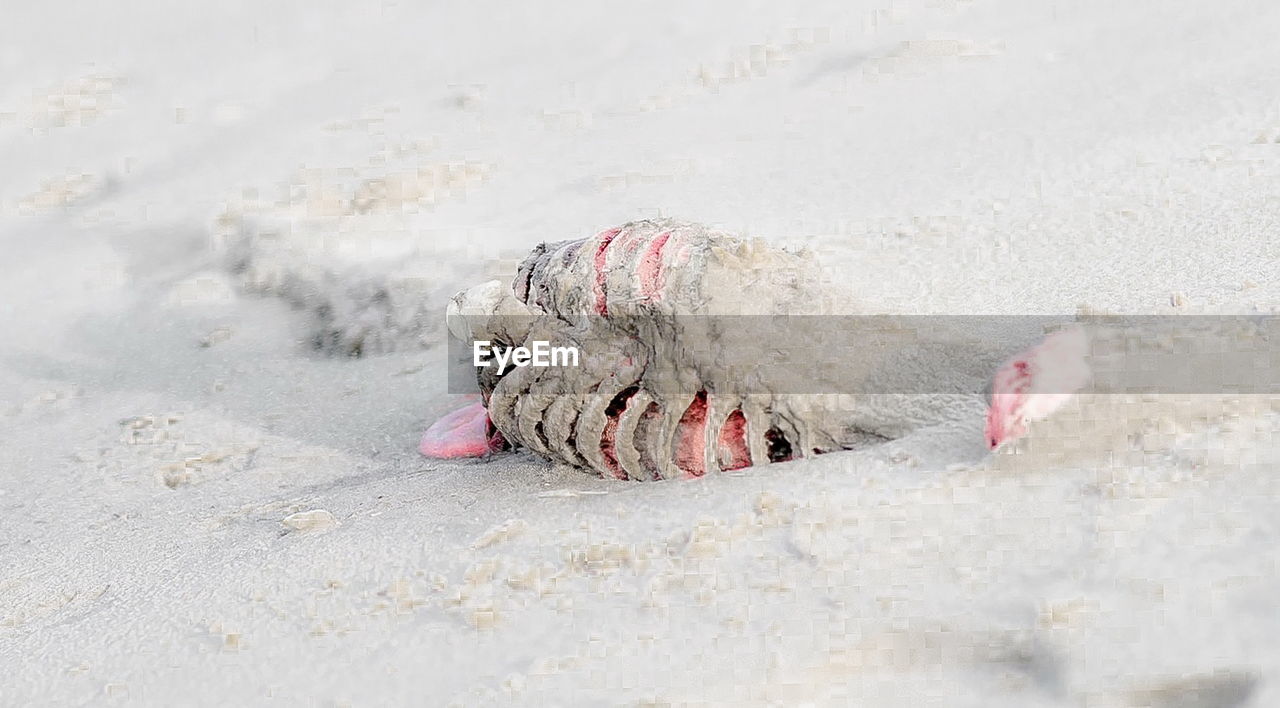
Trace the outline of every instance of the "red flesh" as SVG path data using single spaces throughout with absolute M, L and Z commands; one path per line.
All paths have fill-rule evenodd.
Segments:
M 751 457 L 746 438 L 746 432 L 747 426 L 745 416 L 741 410 L 735 410 L 727 418 L 718 438 L 717 445 L 717 457 L 721 470 L 734 470 L 751 466 Z
M 617 460 L 616 447 L 616 434 L 620 419 L 631 403 L 631 397 L 636 392 L 632 389 L 619 395 L 606 412 L 607 420 L 601 439 L 601 449 L 604 460 L 610 472 L 616 479 L 625 480 L 630 479 Z
M 602 316 L 608 316 L 607 294 L 605 287 L 606 274 L 605 270 L 606 262 L 606 252 L 613 239 L 620 233 L 620 229 L 612 229 L 598 235 L 599 242 L 593 258 L 594 278 L 592 285 L 596 312 Z
M 706 392 L 700 392 L 682 415 L 675 432 L 674 464 L 689 477 L 700 477 L 706 473 L 704 464 L 705 440 L 704 435 L 707 413 Z
M 671 235 L 669 232 L 660 235 L 650 243 L 637 268 L 637 275 L 640 284 L 641 296 L 651 300 L 657 300 L 661 298 L 661 293 L 665 282 L 665 272 L 663 266 L 663 251 Z

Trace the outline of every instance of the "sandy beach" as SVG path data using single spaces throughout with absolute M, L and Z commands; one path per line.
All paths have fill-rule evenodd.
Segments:
M 416 451 L 424 427 L 461 404 L 448 390 L 444 306 L 456 291 L 510 270 L 539 242 L 585 237 L 630 220 L 671 216 L 817 253 L 836 287 L 870 314 L 1278 314 L 1280 292 L 1280 6 L 1263 0 L 1090 2 L 990 0 L 650 3 L 166 3 L 144 0 L 123 4 L 35 3 L 7 8 L 0 26 L 0 645 L 2 705 L 737 705 L 1222 707 L 1280 705 L 1280 408 L 1274 398 L 1220 407 L 1162 402 L 1121 419 L 1081 405 L 1031 431 L 1032 447 L 988 451 L 979 418 L 850 451 L 688 479 L 643 483 L 608 480 L 519 451 L 481 460 L 428 460 Z

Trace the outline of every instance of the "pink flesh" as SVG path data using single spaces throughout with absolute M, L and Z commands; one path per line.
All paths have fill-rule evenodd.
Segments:
M 994 377 L 990 408 L 987 415 L 984 434 L 988 446 L 993 449 L 1026 433 L 1026 422 L 1045 418 L 1061 407 L 1088 382 L 1090 372 L 1086 362 L 1087 341 L 1080 331 L 1064 329 L 1050 335 L 1040 343 L 1023 352 L 1002 366 Z
M 663 268 L 663 250 L 671 236 L 670 232 L 662 234 L 652 241 L 642 258 L 638 266 L 637 277 L 638 275 L 642 296 L 650 299 L 659 299 L 664 284 L 665 276 Z
M 606 261 L 606 251 L 615 237 L 620 233 L 620 229 L 612 229 L 598 235 L 599 240 L 593 261 L 594 279 L 592 286 L 596 312 L 602 316 L 608 316 L 608 310 L 605 287 L 606 275 L 605 271 Z
M 678 423 L 675 436 L 674 463 L 688 477 L 699 477 L 705 475 L 704 456 L 706 442 L 704 436 L 707 412 L 706 392 L 700 392 L 687 409 Z
M 746 438 L 746 419 L 741 410 L 735 410 L 726 420 L 721 430 L 717 444 L 717 459 L 722 470 L 732 470 L 744 468 L 751 465 L 751 457 Z
M 616 438 L 617 428 L 622 416 L 630 406 L 635 389 L 631 389 L 620 394 L 606 411 L 606 424 L 602 434 L 601 443 L 601 450 L 603 458 L 611 473 L 616 479 L 627 480 L 629 477 L 618 461 L 616 451 Z
M 1024 406 L 1031 381 L 1030 368 L 1026 360 L 1020 358 L 1009 362 L 998 370 L 994 380 L 990 407 L 987 416 L 984 434 L 989 448 L 994 449 L 1004 442 L 1021 436 L 1025 431 L 1025 424 L 1018 411 Z
M 505 442 L 501 434 L 493 430 L 483 402 L 475 402 L 444 416 L 431 425 L 425 432 L 418 449 L 424 456 L 442 459 L 480 457 L 502 448 Z

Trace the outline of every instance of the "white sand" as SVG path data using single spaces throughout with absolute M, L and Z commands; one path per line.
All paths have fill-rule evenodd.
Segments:
M 424 461 L 413 449 L 424 423 L 457 404 L 444 393 L 441 299 L 543 240 L 581 236 L 633 218 L 666 214 L 820 249 L 871 311 L 1071 313 L 1079 305 L 1121 312 L 1274 312 L 1280 304 L 1280 7 L 1267 0 L 1130 2 L 875 2 L 555 3 L 289 3 L 164 3 L 9 3 L 0 26 L 0 684 L 0 704 L 400 704 L 799 703 L 875 705 L 1263 706 L 1280 704 L 1280 414 L 1178 417 L 1163 408 L 1142 435 L 1091 435 L 1097 423 L 1059 421 L 1036 435 L 1081 442 L 1076 453 L 986 456 L 976 426 L 926 433 L 878 448 L 682 483 L 631 484 L 597 480 L 517 454 L 483 464 Z

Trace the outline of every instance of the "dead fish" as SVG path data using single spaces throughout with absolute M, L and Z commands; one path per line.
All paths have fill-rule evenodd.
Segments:
M 651 480 L 690 477 L 860 447 L 949 421 L 986 419 L 985 444 L 994 448 L 1025 434 L 1030 423 L 1048 417 L 1084 389 L 1122 391 L 1123 378 L 1099 387 L 1097 342 L 1147 342 L 1146 335 L 1114 327 L 1067 327 L 1045 337 L 1043 324 L 1004 336 L 942 331 L 955 319 L 878 319 L 869 331 L 845 332 L 827 315 L 859 312 L 858 304 L 836 287 L 813 254 L 740 238 L 693 223 L 665 219 L 632 222 L 589 238 L 539 244 L 521 264 L 512 282 L 490 281 L 455 295 L 449 309 L 449 329 L 458 340 L 488 342 L 506 352 L 545 341 L 573 347 L 582 354 L 577 367 L 477 367 L 481 400 L 442 418 L 425 432 L 419 451 L 434 458 L 480 456 L 515 447 L 616 479 Z M 788 342 L 767 342 L 772 330 L 725 325 L 736 318 L 785 318 Z M 912 346 L 925 338 L 938 345 L 921 355 Z

